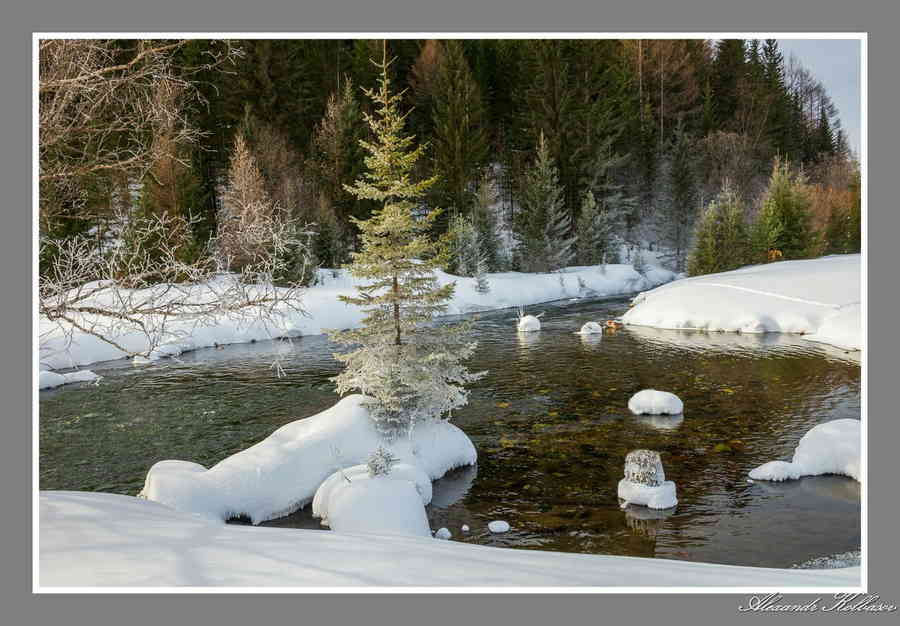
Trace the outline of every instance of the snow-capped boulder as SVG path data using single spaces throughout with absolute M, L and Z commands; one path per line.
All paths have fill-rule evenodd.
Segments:
M 535 332 L 541 330 L 541 323 L 537 316 L 530 315 L 526 315 L 519 318 L 517 326 L 518 332 Z
M 804 476 L 815 476 L 825 474 L 839 474 L 860 480 L 861 454 L 861 421 L 853 419 L 839 419 L 815 426 L 802 437 L 795 451 L 791 462 L 781 461 L 768 462 L 756 468 L 749 473 L 750 478 L 756 480 L 780 481 L 797 479 Z
M 196 463 L 173 460 L 161 461 L 150 468 L 140 495 L 179 510 L 222 521 L 245 514 L 255 524 L 289 514 L 311 501 L 320 485 L 339 468 L 365 464 L 373 450 L 384 444 L 374 426 L 364 402 L 365 396 L 354 394 L 345 397 L 330 408 L 315 415 L 286 424 L 262 441 L 225 459 L 208 469 Z M 475 463 L 478 455 L 469 437 L 455 426 L 442 419 L 417 425 L 410 438 L 401 438 L 386 448 L 399 462 L 414 466 L 432 481 L 454 468 Z M 424 494 L 424 483 L 417 481 Z
M 371 475 L 368 465 L 363 464 L 335 472 L 317 489 L 313 502 L 313 515 L 336 532 L 405 535 L 432 537 L 424 506 L 431 500 L 431 480 L 420 468 L 406 463 L 398 463 L 392 467 L 388 474 Z
M 636 450 L 631 452 L 626 456 L 624 472 L 625 476 L 618 484 L 618 498 L 623 501 L 622 508 L 630 504 L 645 506 L 652 509 L 669 509 L 677 505 L 676 488 L 674 481 L 666 481 L 659 453 L 651 450 Z
M 488 527 L 491 532 L 496 534 L 508 532 L 510 530 L 510 526 L 508 522 L 501 520 L 494 520 L 489 523 Z
M 435 532 L 435 538 L 443 540 L 449 540 L 452 536 L 451 531 L 445 527 L 442 527 Z
M 603 334 L 603 327 L 599 323 L 595 322 L 586 322 L 581 328 L 578 334 L 584 335 L 599 334 Z
M 683 403 L 680 398 L 674 394 L 667 392 L 650 389 L 646 389 L 634 394 L 628 402 L 628 407 L 631 412 L 637 415 L 645 414 L 660 415 L 678 415 L 683 413 Z

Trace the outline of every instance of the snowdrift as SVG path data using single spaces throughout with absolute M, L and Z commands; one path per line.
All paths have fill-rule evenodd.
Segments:
M 189 321 L 169 321 L 166 335 L 150 358 L 176 356 L 186 351 L 217 345 L 265 340 L 280 337 L 323 334 L 326 330 L 357 327 L 364 316 L 361 310 L 338 300 L 339 295 L 352 295 L 359 281 L 343 270 L 324 270 L 319 270 L 317 284 L 303 292 L 301 304 L 307 316 L 286 310 L 277 324 L 253 318 L 252 310 L 242 319 L 223 314 L 211 324 L 202 325 Z M 439 284 L 456 282 L 456 289 L 447 311 L 450 315 L 530 305 L 567 298 L 608 296 L 632 293 L 648 289 L 674 279 L 674 272 L 650 265 L 642 275 L 629 264 L 606 265 L 604 272 L 597 266 L 570 267 L 555 273 L 537 274 L 510 272 L 488 274 L 489 293 L 477 293 L 475 279 L 437 272 Z M 71 344 L 62 327 L 42 317 L 38 323 L 41 338 L 40 357 L 43 368 L 62 369 L 122 358 L 128 355 L 106 342 L 77 330 L 72 331 Z M 132 352 L 145 352 L 149 346 L 146 336 L 138 331 L 115 337 L 116 341 Z M 189 297 L 203 302 L 213 291 L 197 284 Z M 88 315 L 80 322 L 89 327 L 92 321 Z M 142 295 L 142 299 L 153 297 L 152 288 Z
M 787 261 L 748 267 L 728 272 L 678 280 L 638 295 L 634 300 L 634 307 L 622 317 L 626 324 L 667 329 L 686 329 L 751 333 L 779 332 L 806 334 L 812 340 L 831 344 L 849 350 L 858 350 L 862 348 L 861 327 L 860 254 L 831 256 L 811 260 Z
M 505 549 L 418 537 L 359 534 L 230 525 L 212 522 L 156 503 L 121 495 L 80 492 L 40 492 L 39 584 L 43 587 L 158 587 L 181 586 L 257 587 L 384 586 L 645 586 L 848 587 L 861 585 L 860 567 L 821 570 L 752 568 L 656 559 Z
M 772 461 L 756 468 L 749 473 L 750 479 L 759 480 L 780 481 L 797 479 L 804 476 L 815 476 L 825 474 L 835 474 L 848 476 L 860 481 L 861 453 L 861 421 L 853 419 L 839 419 L 815 426 L 802 437 L 796 449 L 791 462 L 779 461 Z
M 152 466 L 147 475 L 140 497 L 156 501 L 181 511 L 194 513 L 219 522 L 245 514 L 254 524 L 284 516 L 309 503 L 322 483 L 337 470 L 362 464 L 382 442 L 363 403 L 365 396 L 354 394 L 341 399 L 336 405 L 316 415 L 286 424 L 262 441 L 225 459 L 208 469 L 196 463 L 177 460 L 161 461 Z M 415 466 L 432 481 L 454 468 L 475 463 L 478 455 L 472 442 L 460 429 L 446 421 L 435 421 L 416 426 L 410 439 L 403 439 L 386 448 L 400 461 Z

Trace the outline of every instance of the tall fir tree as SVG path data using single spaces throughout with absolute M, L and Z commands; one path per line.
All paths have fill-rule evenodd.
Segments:
M 782 259 L 800 259 L 808 257 L 813 249 L 815 234 L 811 226 L 810 201 L 805 179 L 802 175 L 793 173 L 788 162 L 776 159 L 774 164 L 763 204 L 754 224 L 753 235 L 753 243 L 757 259 L 761 261 L 768 259 L 770 252 Z
M 714 199 L 706 206 L 697 222 L 693 244 L 687 263 L 687 272 L 692 276 L 729 271 L 749 263 L 749 235 L 740 200 L 727 182 Z
M 674 269 L 679 272 L 685 271 L 688 251 L 698 210 L 697 185 L 692 161 L 693 155 L 693 143 L 683 129 L 679 127 L 674 134 L 669 146 L 660 202 L 660 212 L 662 220 L 660 229 L 661 241 L 669 250 L 669 259 Z
M 517 251 L 518 265 L 523 271 L 536 272 L 550 271 L 553 261 L 549 256 L 551 248 L 547 233 L 555 229 L 550 224 L 551 216 L 559 216 L 565 209 L 563 188 L 560 184 L 558 171 L 550 153 L 548 144 L 542 132 L 538 139 L 536 161 L 525 171 L 519 195 L 519 209 L 515 217 L 515 229 L 519 244 Z
M 378 66 L 381 73 L 378 90 L 365 90 L 376 110 L 364 116 L 374 139 L 360 142 L 366 153 L 366 172 L 346 189 L 360 198 L 372 200 L 379 205 L 368 220 L 354 220 L 360 231 L 361 250 L 352 255 L 351 274 L 368 282 L 358 287 L 356 296 L 341 296 L 342 301 L 363 308 L 365 315 L 361 329 L 330 333 L 334 341 L 354 347 L 350 352 L 335 355 L 347 368 L 333 379 L 340 394 L 356 389 L 370 398 L 365 402 L 378 431 L 387 440 L 410 435 L 417 423 L 440 418 L 467 402 L 466 384 L 479 378 L 465 367 L 463 361 L 471 355 L 476 346 L 465 337 L 465 327 L 435 326 L 430 323 L 434 316 L 444 312 L 456 286 L 452 283 L 439 286 L 435 272 L 445 261 L 442 249 L 429 235 L 438 212 L 421 213 L 421 201 L 436 178 L 414 180 L 414 169 L 426 146 L 414 146 L 414 138 L 404 134 L 404 115 L 400 111 L 401 94 L 392 93 L 386 49 Z

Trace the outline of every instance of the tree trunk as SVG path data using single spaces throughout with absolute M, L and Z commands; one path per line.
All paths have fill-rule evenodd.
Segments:
M 400 311 L 399 288 L 398 277 L 394 274 L 393 281 L 394 306 L 395 337 L 395 345 L 399 346 L 402 344 L 401 339 Z

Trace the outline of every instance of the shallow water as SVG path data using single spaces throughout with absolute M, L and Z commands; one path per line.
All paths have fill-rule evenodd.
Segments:
M 435 483 L 434 502 L 428 507 L 432 528 L 449 527 L 454 540 L 509 547 L 672 558 L 781 568 L 860 547 L 860 489 L 851 478 L 828 476 L 783 483 L 748 483 L 746 472 L 765 461 L 789 458 L 800 437 L 813 425 L 838 418 L 860 418 L 860 366 L 849 354 L 792 336 L 713 334 L 631 328 L 596 337 L 573 334 L 584 322 L 620 316 L 628 304 L 623 300 L 561 303 L 532 308 L 532 314 L 546 309 L 541 333 L 516 334 L 512 311 L 477 315 L 473 328 L 480 345 L 470 367 L 490 372 L 473 387 L 468 406 L 454 414 L 454 422 L 471 437 L 479 451 L 479 466 L 457 470 Z M 141 488 L 147 469 L 159 459 L 179 458 L 209 465 L 260 440 L 286 422 L 318 412 L 336 401 L 329 378 L 340 369 L 331 356 L 335 346 L 320 336 L 195 351 L 180 358 L 137 368 L 122 362 L 92 369 L 105 377 L 98 385 L 80 384 L 40 393 L 40 488 L 98 490 L 134 495 Z M 620 510 L 615 492 L 627 452 L 640 447 L 661 451 L 667 477 L 677 482 L 679 503 L 676 510 L 660 513 L 637 507 Z M 628 397 L 646 387 L 676 392 L 685 402 L 684 418 L 632 416 L 627 410 Z M 306 510 L 267 524 L 318 528 Z M 487 522 L 496 519 L 508 520 L 513 530 L 500 536 L 488 533 Z M 288 375 L 277 379 L 271 365 L 277 355 Z

